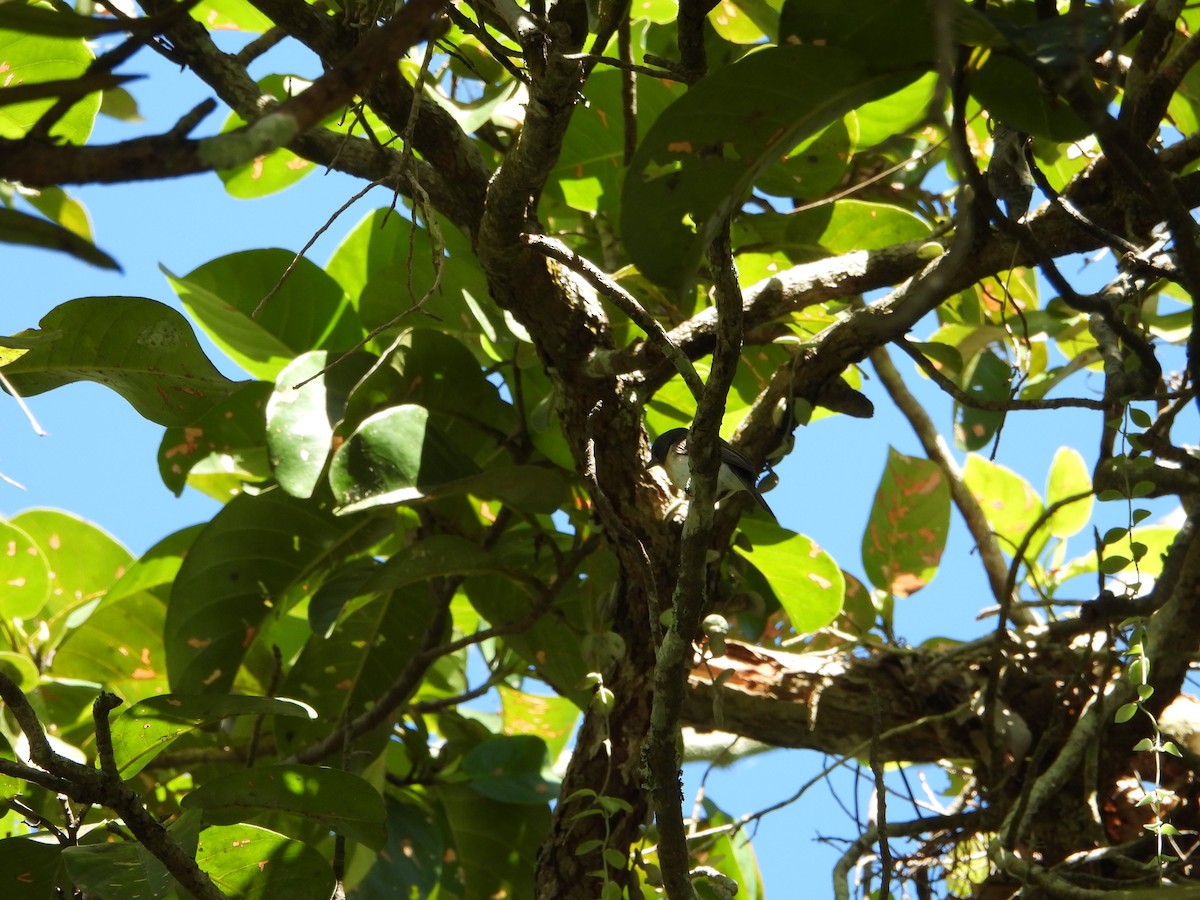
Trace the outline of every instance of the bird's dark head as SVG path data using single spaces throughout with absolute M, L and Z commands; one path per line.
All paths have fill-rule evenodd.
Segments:
M 687 437 L 689 429 L 682 427 L 667 430 L 653 442 L 651 449 L 651 465 L 663 465 L 672 448 Z

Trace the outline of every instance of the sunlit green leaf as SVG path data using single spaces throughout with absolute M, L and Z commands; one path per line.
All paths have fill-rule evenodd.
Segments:
M 1041 498 L 1026 480 L 1011 470 L 975 454 L 969 454 L 963 470 L 964 482 L 979 504 L 989 524 L 999 539 L 1001 549 L 1011 555 L 1035 524 L 1044 509 Z M 1040 548 L 1032 545 L 1027 558 L 1032 558 Z
M 0 619 L 29 619 L 38 613 L 50 597 L 51 585 L 51 574 L 48 562 L 42 550 L 26 532 L 14 525 L 0 520 L 0 570 L 3 574 L 0 578 Z
M 771 523 L 748 521 L 741 522 L 740 529 L 753 543 L 753 550 L 746 558 L 764 575 L 797 633 L 811 633 L 831 623 L 841 611 L 845 594 L 845 582 L 838 564 L 811 539 Z
M 334 888 L 334 875 L 328 864 L 317 849 L 269 830 L 251 825 L 239 825 L 207 827 L 200 835 L 196 861 L 226 896 L 238 900 L 270 900 L 285 896 L 291 900 L 328 900 Z
M 578 707 L 564 698 L 538 695 L 512 689 L 501 685 L 498 690 L 506 734 L 535 734 L 545 742 L 551 763 L 565 749 L 579 715 Z
M 94 56 L 84 40 L 78 37 L 62 37 L 31 34 L 23 27 L 5 26 L 0 22 L 0 67 L 5 85 L 18 84 L 26 85 L 77 78 L 84 75 Z M 75 103 L 50 130 L 50 135 L 75 144 L 84 144 L 90 135 L 100 102 L 100 93 L 96 90 Z M 18 138 L 23 137 L 56 101 L 50 98 L 0 106 L 0 138 Z M 18 15 L 29 15 L 23 11 L 14 11 Z M 62 21 L 69 21 L 64 14 Z
M 1062 447 L 1056 452 L 1047 478 L 1046 493 L 1046 503 L 1047 507 L 1070 496 L 1091 491 L 1091 474 L 1081 454 L 1072 447 Z M 1072 503 L 1055 512 L 1049 519 L 1048 528 L 1053 535 L 1060 538 L 1067 538 L 1081 531 L 1090 520 L 1093 507 L 1093 498 L 1089 496 L 1083 500 Z
M 269 30 L 274 24 L 269 18 L 260 12 L 246 0 L 204 0 L 192 8 L 191 15 L 209 28 L 216 30 L 234 30 L 258 33 L 263 33 Z
M 86 209 L 81 202 L 59 187 L 47 187 L 37 191 L 29 191 L 23 194 L 24 199 L 47 218 L 60 225 L 89 243 L 93 243 L 93 234 L 90 219 Z
M 29 535 L 40 549 L 49 565 L 51 573 L 51 593 L 39 616 L 56 640 L 65 629 L 85 620 L 88 614 L 103 595 L 123 574 L 132 560 L 131 554 L 109 534 L 94 524 L 71 514 L 56 510 L 35 509 L 25 511 L 12 518 L 9 522 Z
M 287 188 L 315 170 L 316 166 L 312 161 L 298 156 L 286 148 L 281 147 L 231 170 L 221 170 L 217 172 L 230 195 L 242 199 L 252 199 L 266 196 Z M 258 82 L 263 97 L 272 97 L 282 103 L 307 89 L 311 82 L 291 76 L 272 74 Z M 245 119 L 232 112 L 223 125 L 222 132 L 227 133 L 245 125 Z
M 52 671 L 60 676 L 86 679 L 101 684 L 128 703 L 167 692 L 166 660 L 162 641 L 162 630 L 165 617 L 165 602 L 147 591 L 127 595 L 113 603 L 102 603 L 84 624 L 70 632 L 54 656 Z
M 344 413 L 350 392 L 372 363 L 373 358 L 365 354 L 356 354 L 330 367 L 332 359 L 325 351 L 314 351 L 300 356 L 280 371 L 266 408 L 266 438 L 272 468 L 281 487 L 294 496 L 304 498 L 311 496 L 319 481 L 333 446 L 334 429 Z

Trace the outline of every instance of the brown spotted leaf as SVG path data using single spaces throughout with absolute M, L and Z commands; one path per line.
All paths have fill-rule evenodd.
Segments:
M 889 457 L 877 491 L 862 545 L 863 565 L 868 578 L 875 587 L 900 597 L 906 597 L 926 586 L 935 574 L 945 547 L 949 524 L 950 506 L 949 488 L 940 469 L 929 460 L 906 456 L 889 447 Z

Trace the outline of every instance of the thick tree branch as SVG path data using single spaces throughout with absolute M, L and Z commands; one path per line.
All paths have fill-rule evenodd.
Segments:
M 159 860 L 175 879 L 198 900 L 224 900 L 224 895 L 214 884 L 210 878 L 147 810 L 138 795 L 122 781 L 111 756 L 112 748 L 107 715 L 120 701 L 112 694 L 102 694 L 95 703 L 93 710 L 98 746 L 101 753 L 101 769 L 96 769 L 66 758 L 54 751 L 36 714 L 23 692 L 5 675 L 0 672 L 0 697 L 18 723 L 28 742 L 30 759 L 39 767 L 54 776 L 63 793 L 79 802 L 99 804 L 114 810 L 141 845 Z M 50 787 L 43 778 L 28 778 L 31 782 Z M 19 769 L 9 773 L 24 778 Z
M 719 457 L 719 430 L 729 392 L 741 355 L 743 298 L 738 284 L 727 223 L 708 253 L 716 277 L 714 289 L 718 316 L 717 344 L 712 369 L 687 439 L 691 500 L 682 533 L 677 583 L 672 598 L 672 617 L 658 650 L 654 681 L 654 699 L 645 753 L 651 774 L 651 796 L 660 833 L 659 851 L 667 896 L 673 900 L 689 900 L 695 896 L 688 873 L 690 860 L 682 817 L 682 789 L 679 752 L 679 713 L 685 695 L 685 674 L 693 656 L 692 645 L 699 633 L 700 620 L 706 607 L 708 575 L 707 554 L 712 543 Z

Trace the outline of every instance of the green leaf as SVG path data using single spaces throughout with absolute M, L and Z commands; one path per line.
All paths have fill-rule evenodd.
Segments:
M 587 655 L 581 606 L 597 602 L 594 595 L 587 595 L 576 589 L 563 588 L 552 614 L 540 617 L 531 626 L 505 636 L 504 643 L 529 663 L 544 681 L 581 708 L 586 707 L 593 693 L 583 685 L 588 672 L 596 670 L 596 662 Z M 533 535 L 527 535 L 523 548 L 502 549 L 498 555 L 507 560 L 502 574 L 480 574 L 467 578 L 463 588 L 472 605 L 484 619 L 497 627 L 521 621 L 534 601 L 534 587 L 525 582 L 536 575 L 549 576 L 544 556 L 538 552 Z M 611 656 L 602 661 L 607 664 Z
M 1011 470 L 975 454 L 969 454 L 963 472 L 964 482 L 979 504 L 990 526 L 1000 540 L 1001 549 L 1012 555 L 1043 512 L 1042 500 L 1026 480 Z M 1029 547 L 1026 557 L 1031 560 L 1040 550 L 1036 542 Z
M 990 349 L 985 349 L 968 364 L 965 374 L 964 390 L 973 397 L 989 400 L 1005 400 L 1009 397 L 1013 378 L 1012 368 Z M 1003 414 L 997 411 L 968 406 L 955 402 L 955 443 L 960 449 L 977 450 L 987 445 L 992 439 L 1003 418 Z
M 419 299 L 434 285 L 433 247 L 428 230 L 416 227 L 393 211 L 380 208 L 360 221 L 334 252 L 326 269 L 354 304 L 365 327 L 372 328 L 388 325 L 409 305 Z M 488 300 L 488 285 L 468 239 L 444 217 L 437 218 L 450 262 L 443 260 L 441 292 L 429 296 L 421 310 L 439 318 L 442 331 L 460 331 L 474 344 L 483 336 L 489 341 L 513 340 L 502 310 Z
M 103 91 L 99 113 L 125 123 L 140 123 L 144 120 L 139 111 L 137 102 L 134 98 L 126 89 L 118 87 Z
M 388 794 L 385 798 L 387 813 L 387 846 L 375 858 L 371 867 L 359 883 L 355 896 L 365 898 L 383 898 L 392 896 L 397 886 L 402 886 L 418 897 L 434 897 L 445 854 L 444 838 L 440 824 L 430 809 L 413 802 L 405 802 Z
M 819 44 L 858 53 L 878 69 L 929 62 L 933 58 L 934 46 L 933 31 L 927 7 L 922 0 L 789 0 L 782 7 L 779 26 L 779 43 Z
M 285 365 L 300 353 L 316 349 L 348 349 L 365 333 L 340 287 L 321 269 L 305 257 L 300 260 L 257 318 L 252 313 L 282 278 L 294 255 L 283 249 L 244 251 L 220 257 L 179 278 L 162 268 L 182 303 L 218 347 L 256 379 L 273 382 Z
M 484 573 L 504 571 L 502 561 L 493 553 L 482 549 L 476 544 L 464 538 L 447 534 L 434 534 L 396 551 L 369 582 L 366 592 L 380 593 L 440 575 Z
M 943 474 L 936 464 L 926 459 L 906 456 L 889 447 L 889 456 L 877 490 L 862 544 L 864 570 L 873 586 L 899 597 L 906 597 L 926 586 L 936 573 L 948 534 L 950 507 L 950 493 Z
M 240 494 L 219 512 L 194 541 L 173 584 L 164 633 L 171 687 L 180 692 L 217 692 L 229 689 L 244 653 L 272 609 L 286 608 L 288 592 L 321 566 L 347 552 L 347 545 L 366 521 L 351 528 L 316 504 L 301 502 L 278 490 L 255 496 Z
M 384 802 L 377 790 L 359 776 L 342 770 L 306 765 L 272 765 L 237 771 L 208 780 L 186 796 L 181 803 L 184 809 L 204 809 L 206 821 L 239 820 L 263 811 L 272 811 L 304 816 L 319 822 L 330 830 L 377 850 L 382 849 L 386 840 Z
M 244 382 L 190 425 L 167 428 L 158 451 L 158 468 L 164 484 L 178 497 L 183 492 L 191 472 L 206 461 L 214 462 L 226 471 L 243 473 L 259 482 L 269 477 L 263 445 L 266 436 L 264 410 L 272 388 L 263 382 Z
M 749 236 L 741 237 L 743 229 L 771 247 L 781 250 L 798 260 L 808 258 L 819 249 L 832 253 L 845 253 L 857 250 L 872 250 L 927 236 L 930 230 L 928 225 L 916 215 L 895 205 L 854 200 L 841 200 L 805 211 L 785 214 L 766 213 L 740 218 L 735 229 L 740 244 L 753 239 Z
M 342 514 L 380 505 L 409 502 L 434 493 L 439 486 L 478 473 L 474 463 L 430 421 L 428 409 L 414 405 L 403 405 L 384 410 L 367 418 L 335 452 L 330 469 L 330 482 Z
M 108 33 L 127 30 L 125 23 L 111 18 L 103 19 L 80 15 L 61 9 L 52 9 L 38 5 L 14 2 L 0 3 L 0 28 L 24 32 L 29 34 L 65 38 L 89 38 Z
M 311 708 L 292 700 L 277 698 L 225 695 L 195 695 L 165 694 L 140 701 L 112 721 L 114 756 L 122 777 L 127 779 L 136 774 L 176 739 L 198 728 L 232 717 L 270 715 L 308 718 L 313 715 Z
M 302 355 L 290 363 L 280 372 L 266 408 L 266 438 L 272 467 L 281 487 L 294 496 L 304 498 L 310 497 L 320 480 L 333 445 L 334 429 L 345 413 L 349 395 L 376 360 L 366 353 L 355 353 L 328 369 L 331 358 L 325 351 L 314 351 Z
M 160 540 L 127 568 L 118 580 L 107 592 L 99 608 L 134 594 L 171 585 L 191 544 L 204 526 L 194 525 L 177 531 Z
M 462 897 L 475 898 L 501 896 L 534 897 L 533 875 L 538 848 L 550 824 L 549 805 L 527 806 L 508 805 L 482 796 L 465 784 L 442 784 L 431 788 L 430 794 L 439 804 L 445 816 L 446 833 L 454 852 L 454 859 L 445 865 L 442 882 L 457 885 Z
M 41 549 L 26 532 L 12 524 L 0 520 L 0 550 L 3 554 L 3 575 L 0 581 L 0 619 L 31 619 L 41 610 L 51 595 L 51 573 L 48 562 Z
M 70 631 L 54 655 L 51 671 L 62 678 L 84 679 L 104 686 L 127 702 L 136 702 L 147 697 L 165 693 L 167 689 L 166 662 L 162 639 L 166 603 L 147 591 L 127 595 L 114 602 L 103 602 L 82 625 Z
M 193 422 L 233 391 L 236 385 L 220 374 L 203 353 L 186 319 L 171 308 L 150 299 L 127 297 L 94 297 L 72 300 L 55 307 L 39 322 L 39 328 L 0 338 L 0 348 L 13 348 L 13 352 L 0 349 L 0 363 L 3 373 L 22 396 L 36 395 L 72 382 L 87 380 L 102 384 L 122 395 L 143 417 L 164 425 L 184 425 Z
M 705 863 L 736 882 L 738 886 L 737 900 L 763 900 L 763 887 L 756 858 L 748 835 L 742 830 L 729 827 L 736 824 L 732 817 L 718 808 L 711 800 L 706 798 L 703 805 L 703 815 L 710 828 L 723 829 L 724 833 L 719 833 L 707 848 Z M 707 899 L 718 900 L 721 895 L 705 886 L 698 885 L 698 895 Z
M 747 44 L 758 43 L 777 32 L 779 23 L 779 13 L 764 0 L 720 0 L 708 14 L 708 21 L 722 38 L 734 43 Z
M 559 781 L 551 771 L 545 742 L 539 737 L 532 735 L 514 735 L 491 738 L 473 747 L 462 759 L 463 771 L 469 776 L 471 788 L 486 797 L 506 804 L 527 805 L 544 805 L 558 796 Z
M 48 843 L 26 837 L 12 837 L 0 841 L 0 893 L 8 900 L 47 900 L 56 896 L 55 887 L 66 883 L 62 855 L 62 849 L 56 842 Z
M 284 897 L 290 900 L 328 900 L 333 891 L 335 881 L 333 872 L 318 850 L 302 842 L 289 839 L 280 834 L 256 826 L 240 824 L 206 828 L 200 835 L 196 861 L 225 895 L 233 900 L 273 900 Z
M 797 633 L 812 633 L 834 621 L 841 612 L 845 597 L 845 580 L 836 562 L 810 538 L 780 527 L 772 522 L 745 520 L 738 527 L 753 543 L 753 552 L 744 555 L 764 576 Z
M 1069 143 L 1090 135 L 1090 127 L 1059 99 L 1047 95 L 1034 72 L 1022 63 L 997 53 L 991 53 L 982 67 L 968 78 L 972 95 L 995 118 L 1016 130 L 1059 143 Z
M 852 112 L 814 135 L 806 138 L 763 172 L 754 184 L 756 189 L 765 193 L 796 200 L 815 199 L 823 196 L 839 183 L 848 169 L 857 143 L 857 124 Z
M 93 241 L 92 227 L 87 211 L 83 204 L 58 187 L 47 187 L 35 191 L 31 190 L 21 193 L 24 199 L 47 218 L 60 225 L 90 243 Z
M 555 761 L 566 747 L 579 718 L 579 709 L 575 704 L 564 698 L 529 693 L 500 685 L 498 689 L 505 734 L 522 733 L 536 735 L 545 742 L 549 758 Z
M 1108 555 L 1103 558 L 1099 565 L 1099 569 L 1103 574 L 1113 575 L 1117 574 L 1127 568 L 1131 563 L 1131 559 L 1121 555 Z
M 1165 526 L 1148 526 L 1140 528 L 1135 528 L 1130 534 L 1129 538 L 1132 543 L 1141 544 L 1147 548 L 1138 565 L 1138 571 L 1143 576 L 1157 577 L 1162 572 L 1163 556 L 1176 538 L 1178 530 Z M 1058 581 L 1062 583 L 1070 578 L 1078 575 L 1096 572 L 1098 567 L 1095 550 L 1069 561 L 1061 568 Z M 1122 549 L 1122 542 L 1118 541 L 1113 543 L 1116 549 Z
M 283 683 L 282 690 L 291 696 L 302 696 L 318 713 L 312 722 L 292 718 L 274 723 L 274 733 L 283 752 L 290 752 L 328 736 L 331 723 L 353 718 L 371 707 L 392 687 L 419 648 L 437 608 L 424 584 L 415 584 L 377 597 L 343 613 L 337 625 L 327 637 L 308 639 Z M 357 749 L 382 751 L 393 730 L 386 721 L 371 738 L 359 738 Z M 438 677 L 431 672 L 426 675 L 425 686 Z M 421 685 L 413 684 L 412 690 L 415 695 Z M 360 583 L 360 594 L 369 596 Z
M 0 651 L 0 670 L 16 684 L 21 690 L 28 692 L 36 688 L 40 680 L 40 673 L 36 664 L 27 656 L 8 651 Z
M 5 84 L 30 85 L 75 79 L 84 76 L 94 56 L 83 39 L 31 34 L 21 27 L 0 27 L 0 66 Z M 101 100 L 99 91 L 83 96 L 49 131 L 51 137 L 82 145 L 89 137 Z M 54 97 L 0 106 L 0 138 L 18 139 L 24 136 L 47 110 L 56 103 Z
M 118 897 L 130 900 L 158 900 L 166 895 L 175 883 L 165 866 L 141 844 L 135 841 L 123 843 L 111 843 L 66 847 L 63 851 L 63 860 L 71 880 L 77 887 L 96 897 Z
M 38 247 L 68 254 L 84 262 L 100 267 L 120 271 L 120 266 L 109 256 L 98 249 L 88 240 L 54 222 L 10 209 L 0 209 L 0 242 Z
M 548 194 L 561 194 L 565 203 L 574 209 L 592 213 L 602 209 L 615 213 L 619 199 L 619 190 L 624 171 L 624 135 L 621 90 L 621 72 L 598 70 L 588 78 L 583 90 L 586 101 L 575 110 L 547 186 Z M 639 136 L 645 134 L 650 124 L 666 109 L 679 93 L 658 79 L 636 78 L 637 120 Z
M 1078 64 L 1079 58 L 1090 58 L 1112 45 L 1114 21 L 1110 11 L 1084 7 L 1068 16 L 1035 19 L 1036 12 L 1030 4 L 1011 4 L 1002 9 L 974 10 L 966 6 L 957 11 L 957 27 L 963 41 L 992 49 L 974 58 L 983 60 L 977 71 L 969 72 L 967 81 L 973 96 L 997 119 L 1019 131 L 1063 144 L 1086 137 L 1091 129 L 1071 107 L 1044 87 L 1044 72 L 1057 74 Z M 1091 82 L 1081 81 L 1075 86 L 1093 94 L 1093 102 L 1103 106 L 1104 98 Z
M 1133 718 L 1136 714 L 1139 708 L 1137 702 L 1131 702 L 1122 705 L 1117 711 L 1114 716 L 1114 720 L 1118 725 L 1126 722 Z
M 457 337 L 424 328 L 410 330 L 401 337 L 390 360 L 392 368 L 404 379 L 399 394 L 393 395 L 389 406 L 397 402 L 412 403 L 425 407 L 435 416 L 438 426 L 452 439 L 481 463 L 494 457 L 494 449 L 500 435 L 515 425 L 514 409 L 501 399 L 497 387 L 486 378 L 473 354 Z
M 905 134 L 923 122 L 937 90 L 939 80 L 936 72 L 930 72 L 908 86 L 888 96 L 859 107 L 855 113 L 858 126 L 858 146 L 865 149 L 873 147 L 898 135 Z
M 1046 507 L 1067 497 L 1092 490 L 1090 472 L 1081 454 L 1073 448 L 1062 447 L 1056 452 L 1049 471 L 1046 488 Z M 1093 505 L 1093 497 L 1089 497 L 1061 508 L 1050 517 L 1047 528 L 1054 536 L 1065 539 L 1081 531 L 1090 521 Z
M 51 596 L 38 615 L 55 640 L 67 629 L 85 620 L 88 614 L 102 596 L 124 573 L 132 558 L 130 552 L 97 525 L 70 514 L 56 510 L 33 509 L 25 511 L 11 519 L 10 523 L 29 535 L 41 550 L 51 570 Z
M 660 115 L 638 148 L 623 186 L 621 228 L 631 259 L 646 276 L 668 287 L 682 288 L 696 269 L 703 251 L 728 215 L 738 208 L 754 180 L 779 157 L 856 106 L 899 89 L 919 72 L 906 75 L 878 74 L 857 55 L 825 47 L 806 45 L 770 47 L 707 75 Z M 791 89 L 797 83 L 806 85 L 804 92 Z

